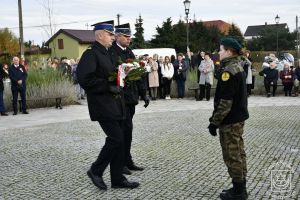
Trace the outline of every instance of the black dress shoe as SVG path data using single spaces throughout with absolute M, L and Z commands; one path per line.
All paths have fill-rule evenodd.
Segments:
M 17 115 L 17 112 L 14 112 L 13 115 Z
M 5 112 L 1 112 L 1 116 L 7 116 L 9 115 Z
M 112 188 L 132 188 L 130 189 L 137 188 L 140 184 L 137 182 L 129 182 L 128 180 L 124 180 L 121 182 L 116 184 L 112 184 Z
M 128 167 L 129 170 L 137 171 L 141 171 L 145 169 L 143 167 L 139 167 L 134 164 L 130 165 Z
M 92 181 L 94 185 L 100 189 L 105 190 L 107 190 L 107 187 L 101 176 L 94 175 L 91 170 L 91 168 L 87 173 L 87 174 Z
M 29 114 L 29 112 L 25 111 L 21 112 L 24 114 Z
M 122 174 L 130 175 L 133 173 L 127 168 L 129 167 L 124 166 L 122 172 Z

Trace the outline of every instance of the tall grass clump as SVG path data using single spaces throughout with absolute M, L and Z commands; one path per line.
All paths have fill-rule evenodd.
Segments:
M 197 68 L 189 68 L 187 72 L 187 75 L 185 85 L 185 96 L 188 97 L 193 97 L 194 95 L 194 91 L 188 90 L 188 88 L 192 88 L 199 87 L 197 80 Z M 173 80 L 171 86 L 171 96 L 173 97 L 177 97 L 177 87 L 176 80 Z

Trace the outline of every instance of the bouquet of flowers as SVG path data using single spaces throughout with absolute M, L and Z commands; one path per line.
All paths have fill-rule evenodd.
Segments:
M 146 72 L 144 67 L 144 63 L 135 61 L 132 59 L 127 59 L 125 62 L 125 63 L 120 62 L 120 57 L 118 62 L 122 64 L 119 64 L 117 72 L 113 73 L 110 74 L 109 81 L 113 81 L 117 80 L 117 85 L 124 88 L 125 82 L 139 80 L 143 75 Z

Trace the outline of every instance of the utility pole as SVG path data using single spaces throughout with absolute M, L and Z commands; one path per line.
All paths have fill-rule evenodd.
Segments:
M 18 0 L 18 4 L 19 20 L 19 32 L 20 36 L 19 40 L 20 48 L 20 54 L 22 60 L 24 57 L 24 47 L 23 40 L 24 42 L 23 35 L 23 27 L 22 12 L 22 4 L 21 0 Z
M 88 31 L 89 24 L 87 22 L 85 25 Z
M 120 24 L 120 19 L 121 15 L 119 14 L 117 14 L 117 20 L 119 26 Z
M 296 31 L 297 37 L 297 57 L 298 61 L 297 59 L 298 62 L 299 67 L 300 65 L 300 37 L 299 33 L 298 20 L 298 16 L 296 16 L 296 29 L 297 33 Z

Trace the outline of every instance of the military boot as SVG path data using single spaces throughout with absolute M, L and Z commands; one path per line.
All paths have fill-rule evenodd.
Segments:
M 227 190 L 223 190 L 220 194 L 220 198 L 223 200 L 244 200 L 248 199 L 248 195 L 246 189 L 246 181 L 242 182 L 233 182 L 233 188 L 231 188 Z
M 243 183 L 243 190 L 246 196 L 248 197 L 248 195 L 246 187 L 246 180 L 244 180 Z M 222 190 L 222 193 L 225 193 L 233 190 L 233 187 L 229 189 L 226 189 Z M 233 185 L 233 182 L 232 183 Z

